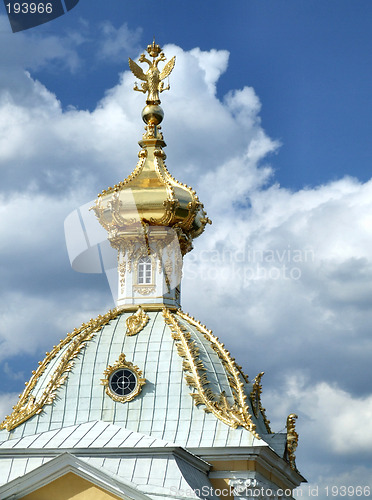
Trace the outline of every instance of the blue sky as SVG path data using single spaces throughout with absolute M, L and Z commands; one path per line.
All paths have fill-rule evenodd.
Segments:
M 227 49 L 230 53 L 229 68 L 219 81 L 217 91 L 222 96 L 231 86 L 231 81 L 238 89 L 247 83 L 254 87 L 263 104 L 261 115 L 264 127 L 270 136 L 283 141 L 280 153 L 273 163 L 277 171 L 277 179 L 283 185 L 296 188 L 306 185 L 314 185 L 349 174 L 364 180 L 368 179 L 372 152 L 369 129 L 372 106 L 370 98 L 372 41 L 371 36 L 371 5 L 367 0 L 355 2 L 342 0 L 316 1 L 288 0 L 235 1 L 231 2 L 193 1 L 182 3 L 161 2 L 150 10 L 147 2 L 122 2 L 118 0 L 88 2 L 82 0 L 69 14 L 36 29 L 41 33 L 66 33 L 67 29 L 82 30 L 82 19 L 90 25 L 91 35 L 102 21 L 108 20 L 117 28 L 125 21 L 132 30 L 140 29 L 142 45 L 155 34 L 161 43 L 175 43 L 188 50 L 196 46 L 202 49 Z M 86 92 L 78 92 L 75 85 L 71 87 L 68 75 L 44 70 L 40 73 L 64 103 L 93 108 L 105 89 L 113 86 L 128 54 L 123 54 L 109 65 L 95 62 L 91 40 L 81 45 L 81 52 L 93 66 L 78 77 L 78 82 Z
M 0 36 L 4 50 L 0 56 L 0 249 L 1 255 L 0 410 L 8 412 L 32 369 L 45 352 L 71 329 L 113 306 L 105 275 L 79 274 L 70 269 L 62 225 L 70 212 L 94 199 L 99 191 L 123 179 L 135 166 L 142 127 L 140 116 L 144 97 L 131 91 L 134 80 L 127 67 L 127 57 L 137 58 L 154 36 L 166 49 L 166 56 L 177 55 L 177 64 L 170 78 L 171 91 L 163 94 L 164 126 L 169 171 L 195 188 L 214 223 L 195 243 L 195 250 L 184 259 L 183 308 L 209 326 L 230 348 L 251 378 L 265 369 L 263 400 L 274 429 L 282 431 L 286 415 L 296 411 L 301 439 L 298 454 L 298 467 L 313 485 L 369 485 L 372 442 L 371 338 L 372 268 L 371 93 L 372 5 L 369 1 L 251 0 L 229 2 L 125 2 L 121 0 L 82 0 L 62 18 L 24 32 L 13 34 L 3 11 L 0 20 Z M 276 274 L 283 269 L 283 255 L 289 276 Z M 223 318 L 215 313 L 224 308 Z

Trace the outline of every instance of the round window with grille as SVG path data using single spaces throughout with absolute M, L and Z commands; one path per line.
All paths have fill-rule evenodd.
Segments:
M 117 396 L 129 396 L 133 392 L 134 392 L 137 386 L 137 377 L 135 373 L 130 370 L 126 368 L 120 368 L 113 373 L 110 378 L 109 383 L 110 390 Z
M 142 371 L 135 365 L 131 362 L 126 360 L 124 353 L 121 353 L 118 360 L 113 365 L 109 365 L 104 372 L 105 379 L 101 379 L 101 383 L 105 386 L 105 393 L 115 401 L 125 403 L 134 399 L 141 391 L 146 382 L 146 379 L 142 377 Z

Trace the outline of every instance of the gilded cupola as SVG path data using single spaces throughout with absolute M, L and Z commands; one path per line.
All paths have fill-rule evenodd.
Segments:
M 118 251 L 119 271 L 119 281 L 118 306 L 128 308 L 138 304 L 156 307 L 160 305 L 180 307 L 180 286 L 183 256 L 192 249 L 192 241 L 203 232 L 206 224 L 210 222 L 198 197 L 192 188 L 176 180 L 168 171 L 165 164 L 166 156 L 162 148 L 166 147 L 160 125 L 164 116 L 160 103 L 160 93 L 169 89 L 169 84 L 164 87 L 164 79 L 169 76 L 175 66 L 175 57 L 171 58 L 160 71 L 159 66 L 166 58 L 160 47 L 154 42 L 147 47 L 149 58 L 142 54 L 138 60 L 149 65 L 146 72 L 130 58 L 129 65 L 132 72 L 142 82 L 140 87 L 135 83 L 134 90 L 147 94 L 146 105 L 142 112 L 142 118 L 145 123 L 145 131 L 140 142 L 139 160 L 133 172 L 123 181 L 103 191 L 99 195 L 93 208 L 100 223 L 107 230 L 110 243 Z
M 169 89 L 169 84 L 165 88 L 163 80 L 169 76 L 175 64 L 175 56 L 168 62 L 160 72 L 158 67 L 159 63 L 166 60 L 165 56 L 160 47 L 154 42 L 146 48 L 150 58 L 149 60 L 143 53 L 138 60 L 148 65 L 148 69 L 145 73 L 140 66 L 129 58 L 129 66 L 135 76 L 142 81 L 140 89 L 135 83 L 134 90 L 147 93 L 146 105 L 142 112 L 142 118 L 146 125 L 143 137 L 139 144 L 142 149 L 138 152 L 139 160 L 133 172 L 123 181 L 103 191 L 98 197 L 94 209 L 99 221 L 109 234 L 109 238 L 113 246 L 117 247 L 116 241 L 124 234 L 134 229 L 140 221 L 142 228 L 157 227 L 167 227 L 172 228 L 177 232 L 182 256 L 192 249 L 192 240 L 202 233 L 206 224 L 210 222 L 196 193 L 192 188 L 176 180 L 168 171 L 165 164 L 166 155 L 163 150 L 166 145 L 163 138 L 160 124 L 163 119 L 164 114 L 160 104 L 159 93 Z

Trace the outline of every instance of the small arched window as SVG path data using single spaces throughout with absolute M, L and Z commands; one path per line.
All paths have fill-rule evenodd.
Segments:
M 151 284 L 152 280 L 152 271 L 151 258 L 149 257 L 143 257 L 139 259 L 138 264 L 138 284 Z

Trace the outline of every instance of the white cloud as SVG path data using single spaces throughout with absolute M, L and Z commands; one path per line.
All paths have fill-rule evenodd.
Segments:
M 370 423 L 372 416 L 372 396 L 358 397 L 326 382 L 313 383 L 311 379 L 302 376 L 292 375 L 283 381 L 277 390 L 264 391 L 264 403 L 275 425 L 281 429 L 285 423 L 284 416 L 294 412 L 299 416 L 296 427 L 299 434 L 299 443 L 296 453 L 298 467 L 309 481 L 309 485 L 303 485 L 301 489 L 303 498 L 317 497 L 323 500 L 328 496 L 337 497 L 347 496 L 352 498 L 370 496 L 364 492 L 364 488 L 372 488 L 371 452 L 372 448 L 372 432 Z M 342 488 L 350 488 L 342 495 Z M 358 486 L 359 494 L 355 491 Z
M 216 51 L 218 50 L 213 49 L 209 51 L 202 51 L 198 48 L 195 48 L 190 51 L 190 54 L 196 58 L 198 62 L 199 67 L 204 71 L 204 80 L 207 86 L 209 91 L 212 95 L 216 95 L 216 85 L 219 78 L 226 70 L 228 65 L 228 61 L 229 55 L 228 51 L 224 50 Z
M 346 455 L 351 459 L 362 454 L 370 455 L 372 448 L 372 429 L 370 424 L 372 417 L 372 395 L 360 397 L 353 395 L 337 386 L 324 382 L 314 384 L 309 378 L 293 375 L 286 379 L 279 390 L 272 391 L 265 395 L 265 401 L 269 401 L 267 405 L 273 407 L 273 413 L 276 419 L 280 419 L 282 414 L 286 415 L 292 412 L 299 412 L 300 418 L 298 424 L 301 428 L 301 447 L 303 452 L 316 434 L 317 440 L 316 446 L 322 454 Z

